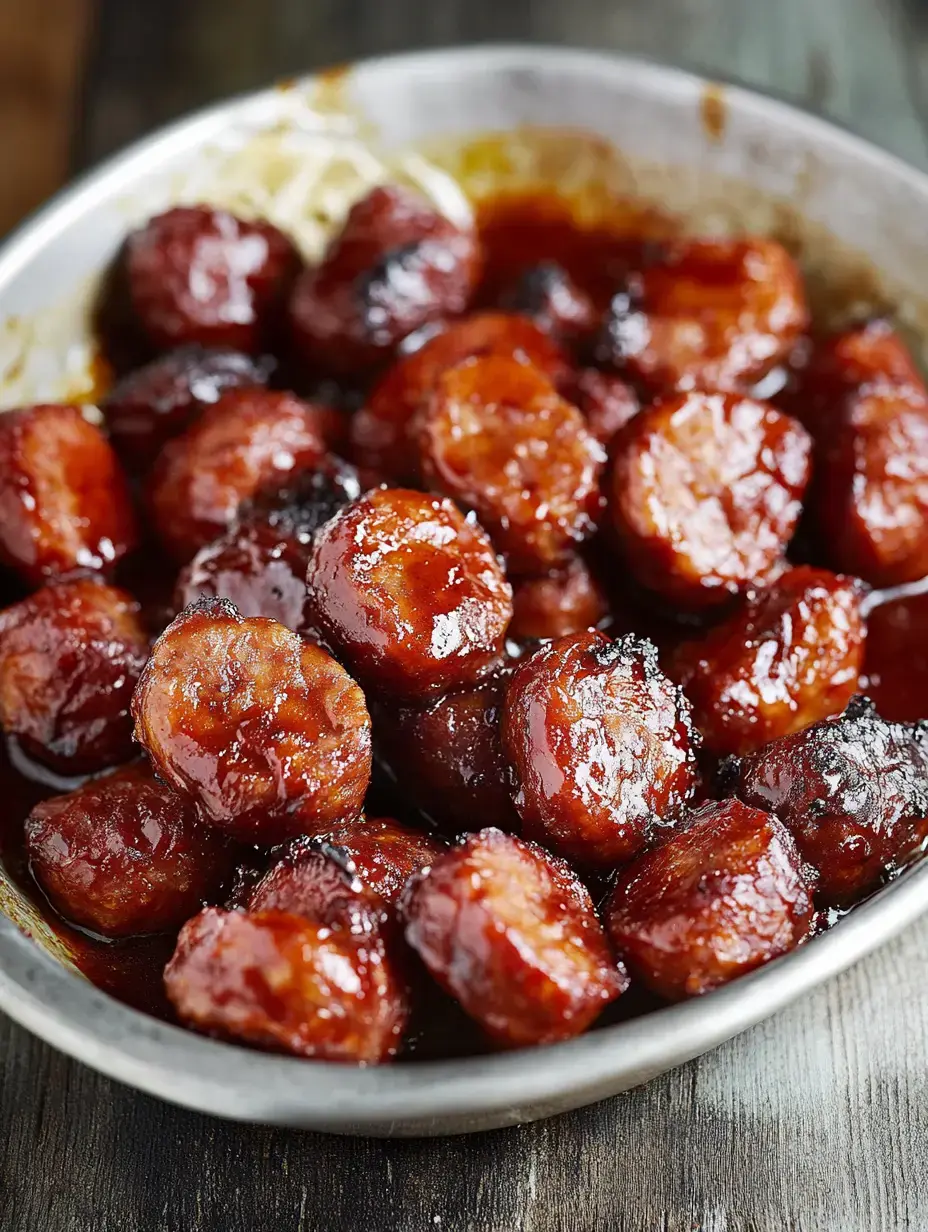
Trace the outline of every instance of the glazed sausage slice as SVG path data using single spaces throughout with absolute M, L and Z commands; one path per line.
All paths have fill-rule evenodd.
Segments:
M 404 699 L 426 699 L 476 682 L 490 670 L 503 651 L 505 631 L 512 614 L 511 592 L 487 537 L 449 501 L 402 489 L 382 489 L 370 492 L 323 526 L 314 540 L 307 577 L 316 624 L 365 684 Z
M 717 754 L 746 753 L 830 715 L 840 713 L 857 690 L 866 630 L 861 608 L 862 591 L 856 580 L 806 566 L 788 571 L 767 590 L 747 598 L 733 615 L 699 640 L 682 644 L 673 656 L 671 670 L 693 704 L 694 719 L 709 750 Z
M 683 608 L 698 609 L 723 602 L 766 576 L 781 557 L 795 530 L 810 472 L 810 437 L 801 425 L 762 402 L 730 395 L 691 393 L 660 402 L 636 416 L 621 433 L 615 444 L 609 498 L 613 526 L 635 577 L 644 586 Z
M 514 358 L 492 356 L 470 360 L 442 375 L 421 415 L 419 438 L 422 471 L 430 487 L 473 509 L 514 572 L 539 573 L 566 561 L 580 542 L 593 535 L 599 510 L 599 473 L 606 455 L 587 430 L 581 412 L 561 398 L 543 375 Z
M 87 578 L 44 588 L 0 613 L 0 724 L 7 734 L 15 737 L 28 755 L 64 774 L 88 773 L 128 760 L 133 752 L 129 703 L 148 653 L 148 636 L 141 622 L 139 605 L 124 592 Z
M 511 831 L 518 830 L 520 822 L 510 799 L 508 771 L 500 739 L 500 713 L 510 672 L 502 668 L 477 687 L 446 695 L 429 707 L 381 707 L 374 709 L 374 739 L 378 757 L 387 764 L 400 790 L 447 834 L 455 836 L 480 824 Z
M 175 208 L 156 216 L 129 237 L 125 249 L 125 264 L 129 298 L 137 320 L 153 346 L 160 351 L 187 344 L 229 347 L 252 353 L 261 351 L 280 316 L 282 304 L 297 272 L 299 260 L 292 242 L 267 221 L 247 221 L 224 210 L 201 205 Z
M 0 414 L 0 562 L 12 567 L 33 586 L 80 569 L 107 572 L 136 545 L 137 529 L 126 480 L 114 451 L 97 427 L 85 420 L 77 406 L 39 405 Z
M 519 664 L 509 686 L 502 718 L 502 744 L 515 776 L 515 805 L 523 823 L 523 833 L 583 865 L 610 868 L 631 858 L 658 832 L 675 824 L 694 786 L 697 738 L 690 721 L 690 704 L 659 670 L 654 645 L 630 636 L 613 641 L 596 631 L 568 636 L 543 646 Z
M 359 813 L 371 773 L 370 720 L 361 690 L 328 654 L 269 619 L 243 619 L 229 602 L 204 599 L 181 614 L 156 641 L 132 702 L 136 738 L 148 752 L 158 776 L 196 803 L 205 820 L 243 840 L 268 845 L 320 830 Z
M 180 933 L 176 950 L 165 971 L 165 989 L 181 1020 L 198 1030 L 307 1058 L 366 1064 L 385 1062 L 397 1052 L 408 1016 L 408 999 L 405 987 L 385 960 L 381 946 L 366 935 L 302 916 L 274 910 L 253 914 L 209 908 L 188 922 Z
M 667 999 L 674 1000 L 706 993 L 791 950 L 808 936 L 814 905 L 795 843 L 784 825 L 773 816 L 737 801 L 712 802 L 693 813 L 684 829 L 628 866 L 621 874 L 606 912 L 607 928 L 618 953 L 634 978 Z
M 876 586 L 888 586 L 917 579 L 928 573 L 928 396 L 911 388 L 877 389 L 860 395 L 847 405 L 841 419 L 822 440 L 816 458 L 816 483 L 813 490 L 813 508 L 826 558 L 838 568 L 854 573 Z
M 181 563 L 189 560 L 197 550 L 226 530 L 235 519 L 241 505 L 272 484 L 280 484 L 302 469 L 314 469 L 325 457 L 328 412 L 291 394 L 255 389 L 229 391 L 180 436 L 170 441 L 160 455 L 150 477 L 148 496 L 153 523 L 166 550 Z
M 628 986 L 624 971 L 614 963 L 588 892 L 567 864 L 536 846 L 491 828 L 467 837 L 410 882 L 401 904 L 407 939 L 438 983 L 450 993 L 493 1039 L 512 1047 L 554 1042 L 580 1034 Z
M 219 835 L 198 824 L 194 808 L 155 779 L 146 765 L 133 765 L 94 779 L 70 793 L 42 802 L 33 809 L 24 828 L 31 870 L 56 908 L 66 918 L 109 938 L 177 929 L 219 890 L 231 867 L 230 852 Z
M 841 717 L 820 722 L 771 743 L 747 757 L 730 762 L 722 771 L 726 786 L 747 804 L 775 813 L 791 831 L 804 858 L 818 873 L 817 893 L 824 903 L 845 905 L 854 902 L 878 886 L 887 873 L 901 868 L 921 850 L 928 835 L 928 732 L 924 724 L 908 725 L 889 723 L 879 717 L 870 701 L 857 697 Z
M 653 252 L 654 258 L 630 274 L 626 287 L 614 298 L 599 350 L 602 357 L 659 392 L 669 390 L 745 391 L 779 361 L 786 357 L 809 323 L 799 270 L 784 248 L 773 240 L 753 237 L 739 240 L 681 239 Z
M 569 378 L 570 368 L 566 353 L 533 322 L 522 316 L 486 311 L 453 323 L 412 354 L 398 359 L 377 384 L 350 423 L 352 456 L 358 465 L 380 472 L 403 484 L 419 482 L 418 444 L 413 429 L 414 416 L 432 392 L 443 372 L 471 358 L 485 356 L 516 357 L 535 367 L 556 384 Z
M 407 189 L 380 185 L 352 207 L 339 234 L 331 242 L 318 266 L 303 273 L 294 289 L 290 309 L 294 338 L 301 355 L 311 366 L 339 374 L 350 374 L 388 360 L 404 337 L 432 321 L 459 314 L 466 308 L 481 267 L 478 243 L 472 230 L 457 226 Z
M 609 605 L 604 590 L 584 560 L 577 555 L 561 568 L 539 577 L 518 579 L 513 588 L 513 618 L 509 630 L 509 637 L 518 641 L 552 639 L 598 626 L 609 616 Z
M 108 393 L 101 406 L 110 438 L 126 468 L 138 473 L 147 471 L 161 447 L 172 437 L 183 431 L 206 406 L 214 404 L 227 390 L 252 386 L 265 386 L 274 368 L 274 361 L 268 357 L 258 359 L 234 350 L 191 345 L 168 352 L 122 378 Z
M 308 549 L 277 528 L 260 519 L 235 525 L 211 543 L 200 549 L 178 577 L 174 597 L 175 610 L 179 611 L 201 599 L 214 597 L 230 600 L 244 617 L 266 617 L 279 622 L 295 632 L 306 630 L 308 617 L 305 577 Z
M 791 382 L 778 398 L 778 404 L 805 425 L 815 438 L 825 438 L 837 428 L 849 404 L 859 396 L 881 389 L 924 391 L 924 385 L 910 354 L 901 338 L 886 320 L 876 319 L 815 341 L 803 363 L 795 366 Z
M 395 903 L 409 878 L 415 873 L 428 866 L 447 848 L 437 836 L 418 831 L 387 818 L 370 818 L 363 815 L 331 828 L 321 838 L 340 849 L 351 862 L 360 880 L 390 904 Z

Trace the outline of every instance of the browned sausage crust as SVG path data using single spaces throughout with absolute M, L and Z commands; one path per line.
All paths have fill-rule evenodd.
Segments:
M 313 545 L 307 579 L 317 625 L 365 684 L 402 699 L 426 699 L 476 682 L 490 671 L 503 652 L 505 632 L 512 615 L 512 592 L 489 542 L 478 526 L 466 519 L 449 500 L 401 489 L 373 490 L 337 515 L 318 532 Z
M 515 805 L 523 823 L 523 833 L 581 864 L 609 868 L 632 858 L 660 829 L 674 826 L 694 787 L 697 736 L 690 719 L 690 706 L 680 690 L 659 671 L 655 646 L 630 635 L 613 641 L 596 631 L 568 636 L 543 646 L 519 664 L 508 689 L 502 720 L 503 747 L 516 779 Z
M 693 705 L 694 718 L 708 748 L 717 755 L 745 753 L 844 709 L 857 689 L 863 657 L 866 628 L 861 608 L 862 589 L 856 580 L 804 565 L 786 572 L 772 586 L 745 599 L 737 610 L 701 639 L 683 643 L 671 658 L 671 674 L 679 681 Z
M 727 787 L 749 804 L 776 814 L 791 829 L 803 856 L 818 873 L 817 893 L 825 903 L 850 904 L 876 887 L 886 874 L 902 867 L 923 848 L 928 832 L 928 729 L 925 724 L 895 724 L 881 719 L 868 699 L 858 697 L 841 717 L 820 722 L 773 742 L 746 757 L 728 764 L 722 774 Z
M 0 414 L 0 562 L 12 567 L 27 581 L 36 586 L 80 569 L 111 573 L 115 565 L 136 545 L 137 527 L 126 480 L 114 451 L 98 428 L 86 420 L 77 406 L 39 405 Z
M 628 866 L 620 876 L 606 913 L 608 930 L 620 957 L 627 963 L 632 976 L 670 1000 L 706 993 L 789 951 L 807 937 L 814 910 L 806 874 L 790 833 L 777 818 L 735 800 L 707 804 L 693 814 L 684 829 Z
M 533 844 L 490 828 L 465 837 L 459 845 L 435 860 L 431 868 L 413 878 L 401 903 L 407 938 L 433 976 L 494 1039 L 511 1047 L 553 1042 L 580 1034 L 627 986 L 627 976 L 614 962 L 588 892 L 567 864 Z
M 695 393 L 676 396 L 655 404 L 632 419 L 616 440 L 609 493 L 613 527 L 637 581 L 683 608 L 698 609 L 718 604 L 764 580 L 782 556 L 796 528 L 810 474 L 811 441 L 804 427 L 765 403 L 732 395 Z
M 181 613 L 156 642 L 132 702 L 136 739 L 145 747 L 159 776 L 196 803 L 206 821 L 244 840 L 268 846 L 305 833 L 315 833 L 359 813 L 371 773 L 370 720 L 361 689 L 325 651 L 304 641 L 272 619 L 244 619 L 227 600 L 203 600 Z
M 389 360 L 401 340 L 427 323 L 459 314 L 466 308 L 480 270 L 479 246 L 472 230 L 458 226 L 432 209 L 423 199 L 406 189 L 380 185 L 352 207 L 339 234 L 332 240 L 319 265 L 300 276 L 289 307 L 295 342 L 305 361 L 326 371 L 348 374 Z

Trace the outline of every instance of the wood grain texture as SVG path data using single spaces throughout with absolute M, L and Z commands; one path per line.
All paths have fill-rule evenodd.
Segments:
M 0 1019 L 0 1104 L 6 1131 L 0 1153 L 0 1228 L 5 1232 L 425 1232 L 584 1232 L 597 1228 L 627 1232 L 861 1232 L 928 1228 L 928 920 L 833 983 L 731 1043 L 639 1090 L 550 1122 L 466 1139 L 413 1142 L 349 1140 L 231 1125 L 169 1107 L 90 1073 Z M 77 147 L 79 162 L 90 162 L 192 106 L 320 65 L 403 48 L 490 39 L 531 39 L 640 53 L 746 81 L 820 108 L 920 165 L 928 166 L 928 6 L 917 0 L 566 0 L 112 0 L 100 0 L 100 22 Z
M 91 0 L 0 0 L 0 126 L 6 170 L 0 181 L 0 235 L 54 191 L 68 174 L 75 99 L 90 24 Z

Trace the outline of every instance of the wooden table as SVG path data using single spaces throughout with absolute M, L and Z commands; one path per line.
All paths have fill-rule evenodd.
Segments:
M 845 1232 L 928 1228 L 928 920 L 844 976 L 731 1044 L 632 1093 L 547 1123 L 464 1139 L 404 1142 L 360 1141 L 235 1126 L 169 1107 L 93 1074 L 0 1019 L 0 1228 L 5 1232 L 358 1232 L 452 1230 L 781 1232 L 785 1229 Z M 98 0 L 0 0 L 0 129 L 6 139 L 0 229 L 45 192 L 73 165 L 84 165 L 190 107 L 271 79 L 374 52 L 492 38 L 578 44 L 639 53 L 746 80 L 824 110 L 922 166 L 928 166 L 928 6 L 921 0 L 372 0 Z

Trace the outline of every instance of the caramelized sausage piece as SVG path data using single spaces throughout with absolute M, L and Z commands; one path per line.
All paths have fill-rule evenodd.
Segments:
M 148 752 L 158 776 L 196 802 L 205 820 L 245 841 L 268 845 L 320 830 L 359 813 L 371 773 L 370 720 L 361 690 L 329 655 L 270 619 L 243 619 L 229 602 L 205 599 L 183 612 L 156 642 L 132 702 L 136 738 Z
M 366 684 L 408 700 L 425 699 L 474 683 L 489 671 L 503 652 L 505 631 L 512 614 L 511 589 L 483 532 L 460 513 L 451 501 L 400 489 L 377 489 L 363 496 L 320 529 L 313 544 L 307 578 L 316 624 Z
M 794 372 L 792 381 L 778 398 L 778 404 L 805 425 L 815 438 L 825 437 L 837 429 L 848 406 L 857 398 L 880 390 L 901 389 L 924 390 L 923 382 L 907 349 L 899 336 L 887 321 L 878 319 L 816 341 L 804 365 Z
M 928 574 L 928 399 L 922 390 L 899 387 L 863 392 L 847 405 L 840 420 L 821 441 L 817 455 L 813 505 L 824 550 L 834 566 L 853 573 L 876 586 L 888 586 L 913 580 Z
M 848 905 L 877 887 L 886 874 L 901 867 L 920 851 L 928 837 L 928 728 L 924 725 L 893 724 L 881 719 L 869 699 L 857 697 L 840 718 L 823 721 L 775 741 L 741 760 L 734 759 L 722 770 L 726 786 L 748 804 L 776 814 L 791 831 L 803 856 L 818 873 L 817 891 L 822 902 Z
M 640 401 L 634 389 L 620 376 L 594 368 L 581 368 L 566 386 L 566 395 L 578 408 L 584 416 L 589 431 L 601 444 L 608 447 L 618 432 L 640 411 Z
M 510 799 L 508 772 L 500 737 L 500 713 L 510 672 L 501 670 L 475 688 L 447 695 L 428 708 L 384 708 L 374 710 L 375 745 L 401 790 L 445 832 L 454 836 L 479 824 L 511 831 L 518 830 L 520 822 Z
M 148 767 L 140 764 L 122 768 L 88 782 L 72 792 L 38 804 L 27 819 L 25 833 L 31 869 L 57 910 L 69 920 L 110 938 L 177 929 L 218 891 L 231 866 L 229 851 L 220 836 L 197 824 L 195 810 L 153 777 Z
M 889 597 L 867 612 L 867 634 L 862 684 L 884 718 L 897 722 L 928 718 L 928 583 L 920 583 L 911 588 L 915 593 L 902 593 L 895 597 Z
M 486 357 L 467 361 L 442 375 L 421 418 L 419 439 L 423 472 L 430 487 L 473 509 L 514 572 L 535 573 L 555 566 L 571 556 L 573 548 L 593 533 L 599 509 L 599 471 L 606 455 L 588 431 L 578 410 L 561 398 L 541 373 L 513 358 Z
M 766 576 L 781 557 L 794 532 L 810 473 L 810 438 L 802 426 L 765 403 L 730 395 L 691 393 L 660 402 L 633 418 L 615 442 L 610 494 L 612 522 L 637 581 L 683 608 L 698 609 L 722 602 Z
M 296 283 L 289 310 L 297 349 L 309 364 L 334 373 L 350 374 L 388 360 L 404 337 L 428 323 L 465 310 L 479 273 L 480 257 L 476 235 L 444 218 L 416 194 L 401 188 L 381 185 L 352 207 L 339 234 L 332 240 L 318 267 L 306 271 Z
M 108 572 L 136 544 L 137 530 L 126 481 L 114 452 L 98 428 L 86 421 L 77 406 L 39 405 L 0 414 L 0 561 L 12 567 L 31 584 L 38 585 L 78 569 Z
M 243 523 L 265 523 L 290 540 L 308 549 L 316 532 L 342 509 L 360 496 L 363 489 L 358 473 L 353 467 L 334 455 L 327 455 L 317 466 L 291 475 L 284 482 L 266 486 L 241 511 Z
M 279 319 L 281 306 L 300 264 L 292 242 L 267 221 L 247 221 L 223 210 L 203 205 L 174 208 L 153 218 L 126 240 L 125 259 L 129 296 L 136 318 L 153 346 L 161 351 L 187 344 L 228 347 L 253 353 L 261 350 Z
M 865 625 L 860 608 L 861 590 L 856 580 L 803 565 L 786 573 L 768 589 L 747 598 L 731 617 L 713 629 L 700 640 L 683 644 L 673 656 L 671 674 L 679 681 L 693 705 L 694 719 L 709 750 L 718 755 L 748 752 L 830 715 L 840 713 L 857 690 L 864 649 Z
M 230 349 L 208 349 L 192 344 L 167 353 L 125 376 L 110 391 L 101 405 L 110 438 L 124 464 L 134 472 L 146 472 L 165 441 L 181 433 L 206 406 L 214 404 L 227 390 L 252 386 L 265 386 L 274 368 L 274 361 L 268 357 L 260 359 Z
M 656 257 L 631 274 L 626 287 L 613 301 L 600 348 L 601 357 L 658 391 L 699 389 L 731 392 L 744 391 L 788 354 L 809 323 L 799 271 L 783 247 L 772 240 L 754 237 L 740 240 L 682 239 L 656 251 Z
M 179 574 L 175 591 L 175 610 L 179 611 L 202 598 L 215 597 L 230 600 L 244 617 L 265 617 L 277 621 L 296 632 L 306 630 L 308 617 L 305 577 L 308 549 L 277 528 L 261 519 L 237 524 L 211 543 L 199 550 L 192 560 Z
M 81 579 L 44 588 L 0 613 L 0 725 L 30 756 L 65 774 L 89 773 L 127 760 L 133 755 L 129 702 L 148 653 L 148 638 L 140 618 L 140 608 L 127 593 L 88 579 Z
M 503 293 L 501 302 L 505 310 L 521 314 L 537 323 L 545 332 L 566 340 L 574 341 L 591 336 L 598 323 L 598 315 L 591 297 L 575 283 L 566 270 L 555 261 L 544 261 L 523 270 L 514 285 Z
M 400 902 L 408 940 L 438 982 L 490 1036 L 510 1047 L 556 1042 L 582 1033 L 627 986 L 626 972 L 615 964 L 587 890 L 566 863 L 536 846 L 491 828 L 466 836 L 458 846 L 436 859 L 431 868 L 413 878 Z
M 617 951 L 635 978 L 666 999 L 675 1000 L 706 993 L 793 949 L 807 936 L 813 915 L 813 902 L 793 837 L 777 818 L 735 800 L 707 804 L 693 813 L 684 830 L 630 864 L 620 876 L 606 913 L 607 928 Z
M 513 618 L 509 628 L 509 638 L 519 640 L 552 639 L 598 626 L 609 615 L 609 605 L 605 592 L 583 559 L 575 556 L 566 566 L 540 577 L 519 579 L 513 586 Z
M 697 737 L 690 722 L 690 704 L 659 670 L 654 645 L 631 636 L 612 641 L 596 631 L 568 636 L 543 646 L 519 664 L 509 686 L 502 718 L 502 746 L 513 770 L 517 788 L 514 800 L 526 835 L 587 866 L 612 867 L 633 857 L 656 833 L 675 824 L 694 786 Z
M 229 391 L 184 433 L 166 444 L 151 474 L 148 496 L 152 520 L 164 546 L 180 563 L 189 560 L 199 548 L 212 541 L 233 522 L 242 504 L 270 485 L 279 484 L 303 468 L 313 468 L 320 463 L 326 451 L 327 411 L 287 393 L 253 389 Z
M 419 478 L 418 444 L 413 430 L 415 414 L 434 389 L 443 372 L 471 358 L 483 356 L 517 357 L 537 368 L 555 384 L 567 379 L 571 370 L 566 354 L 535 323 L 523 317 L 496 312 L 477 313 L 451 325 L 412 354 L 399 359 L 374 387 L 366 401 L 351 420 L 352 456 L 358 465 L 378 471 L 402 483 L 417 483 Z
M 209 908 L 188 922 L 181 932 L 174 954 L 165 971 L 165 990 L 183 1022 L 201 1031 L 308 1058 L 366 1064 L 381 1063 L 396 1054 L 409 1013 L 405 987 L 385 961 L 381 946 L 364 934 L 302 916 L 274 910 L 253 914 Z
M 438 837 L 401 825 L 393 819 L 373 819 L 362 816 L 328 829 L 323 838 L 343 852 L 351 862 L 362 882 L 392 905 L 397 901 L 406 883 L 413 874 L 430 865 L 447 847 Z

